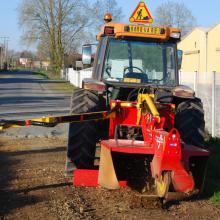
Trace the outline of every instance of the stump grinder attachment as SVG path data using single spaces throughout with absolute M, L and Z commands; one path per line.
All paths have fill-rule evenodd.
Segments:
M 166 122 L 165 117 L 161 117 L 159 112 L 153 101 L 153 95 L 147 94 L 138 94 L 138 102 L 118 101 L 111 101 L 111 111 L 94 112 L 83 114 L 53 117 L 53 116 L 21 121 L 0 120 L 0 125 L 2 129 L 13 127 L 31 126 L 36 126 L 53 127 L 60 123 L 78 123 L 93 120 L 110 120 L 109 131 L 109 139 L 101 141 L 100 163 L 98 169 L 78 169 L 74 170 L 74 177 L 73 184 L 76 186 L 97 186 L 99 185 L 108 189 L 116 189 L 127 185 L 132 187 L 134 183 L 141 186 L 141 190 L 145 190 L 154 191 L 158 197 L 165 198 L 170 189 L 176 192 L 190 193 L 194 191 L 196 187 L 194 177 L 191 171 L 190 162 L 191 158 L 208 158 L 209 154 L 207 150 L 194 146 L 181 143 L 181 138 L 177 129 L 173 128 L 168 132 L 163 129 Z M 143 140 L 126 139 L 118 137 L 119 129 L 124 126 L 139 129 L 143 137 Z M 172 112 L 173 105 L 168 105 L 160 111 L 164 114 Z M 138 165 L 133 163 L 138 160 Z

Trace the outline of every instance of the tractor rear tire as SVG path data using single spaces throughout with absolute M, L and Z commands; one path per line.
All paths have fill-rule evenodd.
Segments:
M 187 144 L 196 146 L 200 147 L 204 147 L 205 127 L 204 112 L 202 103 L 200 99 L 196 98 L 194 99 L 185 101 L 180 103 L 177 108 L 177 112 L 175 118 L 175 126 L 178 130 L 180 134 L 182 141 L 186 143 Z
M 88 121 L 86 122 L 70 123 L 69 128 L 68 146 L 67 155 L 68 159 L 74 164 L 76 168 L 83 169 L 90 169 L 94 167 L 94 160 L 95 156 L 96 144 L 101 137 L 102 132 L 101 131 L 102 127 L 100 126 L 100 122 L 94 121 Z M 75 114 L 92 112 L 103 111 L 105 107 L 105 101 L 103 97 L 98 95 L 95 91 L 86 90 L 82 89 L 75 89 L 72 96 L 71 103 L 71 107 L 70 114 Z

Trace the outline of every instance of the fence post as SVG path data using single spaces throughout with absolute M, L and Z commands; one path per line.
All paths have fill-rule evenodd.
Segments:
M 213 71 L 212 74 L 212 137 L 215 137 L 216 135 L 216 71 Z
M 66 81 L 69 81 L 69 69 L 67 68 L 65 68 L 66 77 Z
M 182 79 L 181 81 L 182 73 L 180 69 L 179 71 L 179 82 L 180 86 L 182 82 Z
M 196 95 L 197 93 L 197 87 L 198 79 L 197 81 L 198 77 L 198 71 L 195 71 L 194 74 L 194 90 Z
M 79 70 L 77 71 L 78 75 L 78 85 L 76 86 L 80 87 L 81 77 L 81 71 Z

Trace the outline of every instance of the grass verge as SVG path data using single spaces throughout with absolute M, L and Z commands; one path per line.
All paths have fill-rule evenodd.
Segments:
M 42 72 L 40 72 L 35 71 L 32 73 L 40 76 L 41 76 L 46 79 L 50 79 L 46 73 Z
M 60 80 L 60 71 L 55 70 L 51 68 L 51 69 L 46 70 L 42 69 L 36 69 L 32 70 L 34 74 L 36 74 L 44 77 L 45 78 L 55 80 Z
M 206 145 L 211 152 L 211 154 L 208 163 L 207 174 L 205 183 L 204 194 L 206 197 L 210 198 L 211 203 L 212 202 L 220 205 L 220 139 L 218 138 L 210 138 L 206 143 Z
M 49 87 L 52 89 L 57 88 L 65 92 L 72 92 L 75 87 L 76 86 L 74 86 L 68 82 L 64 80 L 61 80 L 60 73 L 55 70 L 51 69 L 47 70 L 37 69 L 39 70 L 34 69 L 36 70 L 32 70 L 32 73 L 43 77 L 44 78 L 50 80 L 54 80 L 54 83 L 50 83 Z

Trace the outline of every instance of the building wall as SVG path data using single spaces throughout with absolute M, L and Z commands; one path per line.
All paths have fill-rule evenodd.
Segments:
M 218 24 L 209 30 L 208 35 L 208 72 L 216 71 L 216 72 L 220 73 L 220 23 Z
M 183 60 L 181 70 L 184 72 L 192 72 L 196 71 L 201 72 L 205 72 L 206 70 L 206 31 L 202 29 L 198 28 L 196 28 L 181 41 L 178 45 L 178 49 L 183 50 Z
M 181 68 L 182 72 L 191 72 L 198 71 L 199 73 L 203 73 L 207 72 L 209 73 L 213 71 L 220 73 L 220 23 L 210 29 L 196 28 L 185 37 L 182 40 L 178 45 L 178 49 L 184 50 L 183 51 L 183 59 L 182 66 Z

